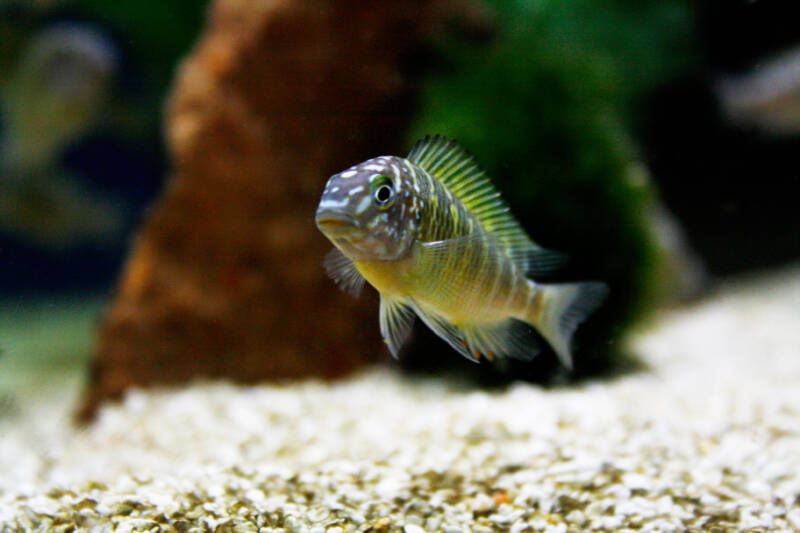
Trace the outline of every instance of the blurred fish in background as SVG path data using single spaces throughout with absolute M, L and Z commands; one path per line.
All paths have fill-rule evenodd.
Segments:
M 95 325 L 106 298 L 106 292 L 116 279 L 135 230 L 160 189 L 166 167 L 161 126 L 161 111 L 165 94 L 178 60 L 188 49 L 200 25 L 205 0 L 176 3 L 147 0 L 139 2 L 107 2 L 103 0 L 0 0 L 0 422 L 25 418 L 31 405 L 53 394 L 69 405 L 65 390 L 74 392 L 83 381 Z
M 796 158 L 800 147 L 800 32 L 797 27 L 797 4 L 789 2 L 715 1 L 695 3 L 701 62 L 678 78 L 660 86 L 648 96 L 642 114 L 648 118 L 638 130 L 649 167 L 657 180 L 664 203 L 681 223 L 690 244 L 702 258 L 711 279 L 786 265 L 800 256 L 800 218 L 795 204 L 799 187 Z
M 113 283 L 126 253 L 128 243 L 145 210 L 160 189 L 166 165 L 160 124 L 163 97 L 179 56 L 186 51 L 196 31 L 205 2 L 188 2 L 179 6 L 146 1 L 128 5 L 87 0 L 40 0 L 28 2 L 5 0 L 0 3 L 0 207 L 0 294 L 107 289 Z
M 111 242 L 119 238 L 124 226 L 124 201 L 93 191 L 61 165 L 61 157 L 70 146 L 97 126 L 110 106 L 119 61 L 114 43 L 99 31 L 86 24 L 59 23 L 38 32 L 29 39 L 2 89 L 2 102 L 4 130 L 0 147 L 0 224 L 4 231 L 37 246 L 52 249 L 64 249 L 89 242 Z
M 721 76 L 716 85 L 716 92 L 725 115 L 734 123 L 756 126 L 771 134 L 778 135 L 800 135 L 800 45 L 773 56 L 768 56 L 761 61 L 749 72 L 742 74 Z

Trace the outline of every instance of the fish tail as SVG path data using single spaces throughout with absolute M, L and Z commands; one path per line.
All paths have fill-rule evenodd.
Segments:
M 608 293 L 608 287 L 602 282 L 587 282 L 560 284 L 536 284 L 531 281 L 533 305 L 527 321 L 534 325 L 551 346 L 563 364 L 568 368 L 572 369 L 572 358 L 570 348 L 571 339 L 578 325 L 585 321 L 588 316 L 599 307 Z

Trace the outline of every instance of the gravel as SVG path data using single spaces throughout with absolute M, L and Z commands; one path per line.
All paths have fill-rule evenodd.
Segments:
M 703 303 L 666 314 L 632 343 L 650 366 L 649 370 L 615 379 L 549 390 L 525 383 L 494 393 L 436 380 L 401 377 L 390 364 L 333 386 L 315 382 L 249 388 L 222 383 L 198 383 L 182 389 L 131 392 L 121 404 L 105 406 L 95 424 L 81 431 L 70 427 L 66 416 L 71 403 L 54 391 L 49 398 L 0 418 L 0 531 L 235 531 L 341 533 L 356 531 L 419 533 L 427 532 L 728 531 L 800 531 L 800 275 L 794 270 L 728 285 Z

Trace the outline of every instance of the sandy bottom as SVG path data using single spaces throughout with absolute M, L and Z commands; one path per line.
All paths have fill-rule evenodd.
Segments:
M 123 404 L 105 407 L 95 425 L 78 432 L 66 423 L 76 384 L 39 391 L 34 400 L 0 408 L 0 531 L 88 529 L 126 531 L 302 531 L 336 533 L 351 531 L 453 532 L 524 531 L 800 531 L 800 266 L 790 271 L 727 285 L 701 304 L 666 315 L 633 343 L 652 369 L 621 378 L 550 390 L 522 383 L 495 394 L 433 381 L 399 377 L 390 366 L 329 387 L 318 382 L 245 388 L 224 384 L 198 384 L 179 390 L 131 393 Z

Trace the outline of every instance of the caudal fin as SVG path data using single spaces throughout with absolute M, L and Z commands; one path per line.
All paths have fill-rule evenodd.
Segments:
M 532 322 L 552 347 L 563 364 L 568 368 L 572 368 L 572 359 L 570 349 L 571 338 L 576 329 L 592 312 L 598 308 L 608 294 L 608 287 L 602 282 L 582 282 L 581 283 L 536 285 L 537 290 L 543 291 L 541 310 Z

